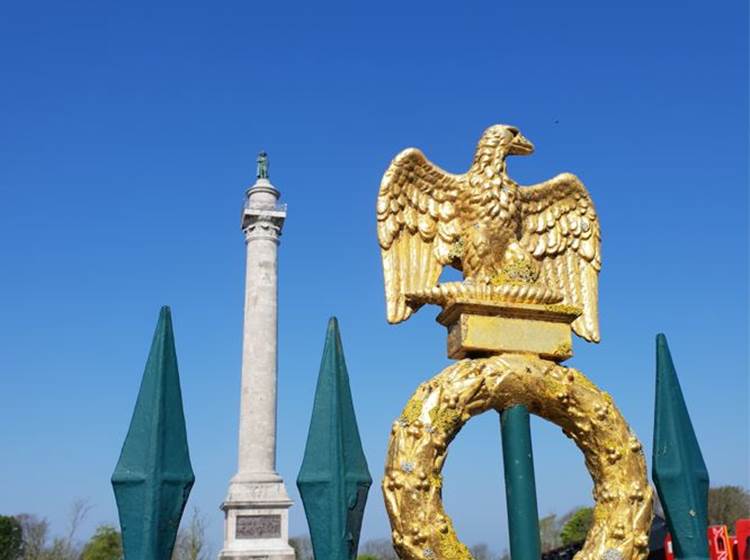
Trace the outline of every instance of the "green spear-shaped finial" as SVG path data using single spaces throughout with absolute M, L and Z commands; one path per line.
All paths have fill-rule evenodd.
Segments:
M 161 308 L 160 314 L 130 425 L 112 480 L 119 513 L 125 560 L 168 560 L 171 556 L 180 520 L 195 478 L 190 462 L 170 311 L 166 306 Z
M 372 481 L 362 448 L 355 415 L 337 320 L 330 318 L 316 391 L 313 410 L 303 462 L 297 480 L 309 527 L 315 558 L 329 560 L 350 560 L 356 557 L 363 515 L 368 491 Z
M 707 529 L 707 509 L 709 477 L 684 399 L 664 334 L 658 334 L 656 340 L 656 356 L 657 362 L 654 437 L 652 474 L 672 536 L 675 557 L 679 559 L 703 560 L 708 558 Z

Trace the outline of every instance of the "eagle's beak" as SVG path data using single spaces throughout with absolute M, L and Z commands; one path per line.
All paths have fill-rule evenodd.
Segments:
M 512 141 L 510 145 L 510 149 L 508 153 L 512 155 L 528 155 L 533 153 L 534 149 L 534 145 L 526 138 L 519 132 L 515 136 Z

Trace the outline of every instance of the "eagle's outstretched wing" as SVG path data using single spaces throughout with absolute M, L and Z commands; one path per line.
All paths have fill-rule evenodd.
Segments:
M 390 323 L 398 323 L 408 318 L 416 310 L 405 302 L 405 293 L 432 287 L 437 283 L 443 266 L 451 261 L 451 247 L 459 238 L 459 221 L 456 214 L 455 202 L 462 183 L 462 176 L 448 173 L 428 161 L 420 150 L 411 148 L 403 151 L 395 157 L 382 179 L 377 204 L 377 222 L 383 265 L 387 306 L 387 318 Z
M 600 338 L 598 315 L 598 274 L 601 267 L 601 241 L 599 221 L 589 195 L 581 181 L 573 174 L 563 173 L 548 181 L 519 190 L 522 201 L 523 235 L 520 244 L 542 263 L 542 279 L 550 288 L 562 290 L 565 303 L 582 307 L 583 313 L 572 325 L 575 332 L 586 340 L 598 342 Z

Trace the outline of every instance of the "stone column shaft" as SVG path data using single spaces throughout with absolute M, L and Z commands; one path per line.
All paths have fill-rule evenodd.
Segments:
M 242 368 L 241 410 L 240 417 L 238 471 L 240 477 L 250 473 L 275 475 L 277 384 L 277 251 L 278 241 L 275 232 L 257 229 L 246 229 L 246 278 Z

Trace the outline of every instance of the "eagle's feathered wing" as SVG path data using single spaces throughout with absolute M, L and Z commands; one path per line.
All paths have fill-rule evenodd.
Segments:
M 542 279 L 549 287 L 563 291 L 564 303 L 581 307 L 583 312 L 572 325 L 575 332 L 586 340 L 598 342 L 600 338 L 598 315 L 598 275 L 601 268 L 601 238 L 599 221 L 590 197 L 584 186 L 576 176 L 566 173 L 542 183 L 518 189 L 522 200 L 523 234 L 520 244 L 542 263 Z
M 410 148 L 403 151 L 395 157 L 382 179 L 377 204 L 377 227 L 383 265 L 387 306 L 387 318 L 390 323 L 398 323 L 408 318 L 416 309 L 406 304 L 405 297 L 407 293 L 436 286 L 443 267 L 451 261 L 451 248 L 458 239 L 460 230 L 455 204 L 465 176 L 450 174 L 430 162 L 419 149 Z

